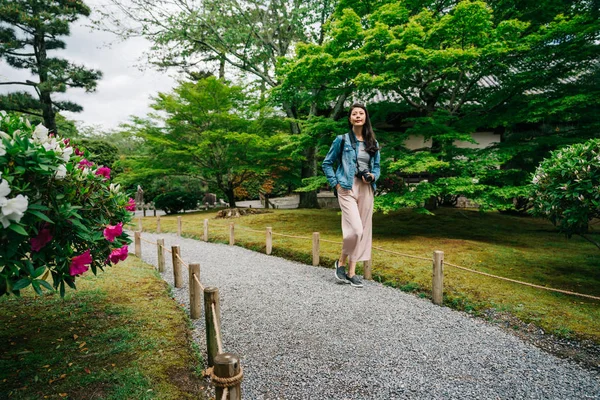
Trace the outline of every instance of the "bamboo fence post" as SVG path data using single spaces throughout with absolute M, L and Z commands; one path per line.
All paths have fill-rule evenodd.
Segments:
M 213 370 L 214 374 L 217 378 L 232 378 L 238 376 L 241 371 L 240 358 L 232 353 L 223 353 L 216 356 L 214 362 L 215 362 Z M 227 388 L 229 394 L 224 399 L 231 400 L 242 400 L 241 391 L 241 378 L 232 386 Z M 215 398 L 219 400 L 223 398 L 223 393 L 225 389 L 221 385 L 215 384 Z
M 208 219 L 204 219 L 204 234 L 203 239 L 206 243 L 208 240 Z
M 220 326 L 220 311 L 219 292 L 217 287 L 208 287 L 204 289 L 205 324 L 206 329 L 207 355 L 207 363 L 209 367 L 214 366 L 214 360 L 218 353 L 218 347 L 217 328 L 215 325 L 215 321 Z M 215 305 L 215 316 L 213 319 L 213 310 L 212 305 Z
M 139 258 L 143 257 L 142 256 L 141 243 L 141 233 L 140 231 L 136 231 L 134 234 L 135 244 L 135 255 Z
M 200 287 L 194 278 L 194 276 L 200 281 L 200 264 L 196 263 L 190 263 L 189 266 L 189 278 L 190 300 L 190 319 L 196 319 L 200 318 L 201 312 L 201 289 Z
M 372 258 L 368 260 L 363 262 L 363 275 L 365 280 L 372 280 Z
M 157 246 L 158 266 L 158 271 L 160 272 L 164 272 L 165 270 L 165 260 L 164 243 L 164 239 L 157 239 Z
M 160 216 L 157 216 L 157 233 L 161 233 L 161 223 Z
M 181 265 L 178 257 L 180 254 L 180 249 L 179 245 L 173 245 L 172 248 L 172 260 L 174 279 L 174 286 L 177 288 L 181 288 L 183 283 L 182 280 L 181 269 Z
M 138 231 L 142 232 L 143 231 L 142 218 L 143 217 L 138 217 Z
M 234 223 L 230 223 L 230 232 L 229 245 L 232 246 L 235 244 L 234 229 Z
M 178 226 L 178 230 L 177 232 L 178 236 L 181 236 L 182 232 L 182 221 L 180 216 L 178 216 L 177 219 Z
M 146 217 L 146 210 L 147 210 L 145 205 L 142 207 L 143 211 L 143 216 Z
M 443 251 L 434 251 L 433 260 L 433 271 L 432 294 L 432 299 L 434 304 L 438 305 L 442 305 L 443 299 L 443 265 L 444 255 Z
M 153 210 L 153 214 L 156 218 L 157 215 L 156 212 L 156 208 L 154 208 Z
M 320 245 L 320 236 L 319 232 L 313 232 L 312 251 L 312 265 L 314 266 L 318 266 L 320 261 L 319 257 Z
M 272 253 L 272 227 L 267 227 L 266 230 L 266 254 L 269 255 Z

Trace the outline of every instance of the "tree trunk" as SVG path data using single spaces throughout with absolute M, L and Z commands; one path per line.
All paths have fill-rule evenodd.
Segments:
M 225 191 L 225 195 L 227 196 L 230 208 L 234 208 L 236 207 L 235 200 L 234 191 L 233 187 L 229 186 Z
M 46 82 L 48 81 L 48 68 L 46 62 L 47 58 L 47 54 L 45 42 L 43 34 L 36 34 L 34 37 L 34 51 L 36 56 L 36 60 L 40 84 L 38 88 L 39 98 L 42 106 L 42 110 L 45 126 L 50 132 L 57 133 L 56 129 L 55 114 L 51 97 L 51 92 L 43 89 L 39 89 L 40 87 L 44 87 Z
M 303 178 L 307 178 L 316 176 L 317 169 L 316 156 L 316 147 L 312 146 L 305 150 L 306 162 L 302 164 L 301 177 Z M 316 190 L 309 192 L 304 192 L 300 193 L 300 199 L 299 208 L 319 208 Z
M 219 78 L 220 80 L 224 80 L 225 78 L 225 59 L 223 58 L 220 59 L 219 70 Z

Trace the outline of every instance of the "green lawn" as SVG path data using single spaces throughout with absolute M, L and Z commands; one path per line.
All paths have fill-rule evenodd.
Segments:
M 402 253 L 431 258 L 434 250 L 444 250 L 446 262 L 497 275 L 545 286 L 593 295 L 600 296 L 600 250 L 579 237 L 567 239 L 556 232 L 548 221 L 533 218 L 510 216 L 493 212 L 481 213 L 473 210 L 439 209 L 434 216 L 427 216 L 404 210 L 387 215 L 378 214 L 374 215 L 374 245 Z M 449 306 L 477 313 L 488 308 L 511 312 L 525 322 L 532 322 L 550 332 L 560 336 L 591 339 L 600 344 L 600 301 L 545 291 L 470 273 L 445 265 L 444 270 L 444 303 Z M 202 238 L 204 218 L 209 218 L 209 240 L 228 242 L 229 222 L 235 222 L 236 245 L 241 245 L 261 252 L 265 252 L 265 228 L 270 225 L 274 231 L 273 254 L 311 263 L 312 232 L 320 232 L 322 239 L 342 242 L 339 210 L 274 210 L 270 213 L 246 216 L 233 220 L 214 219 L 215 213 L 210 211 L 182 215 L 184 236 Z M 396 256 L 375 250 L 373 258 L 373 277 L 386 284 L 424 296 L 430 296 L 432 271 L 431 262 Z M 321 265 L 330 266 L 338 256 L 340 245 L 321 242 Z M 161 217 L 161 231 L 176 232 L 176 216 Z M 156 217 L 145 217 L 143 221 L 144 230 L 156 231 Z M 303 236 L 308 239 L 285 238 L 276 233 Z M 252 232 L 248 228 L 261 231 Z
M 78 291 L 69 291 L 63 300 L 55 293 L 38 298 L 26 289 L 21 298 L 0 298 L 0 398 L 16 399 L 204 399 L 204 381 L 198 376 L 202 363 L 193 347 L 186 313 L 169 297 L 167 284 L 155 273 L 152 267 L 133 257 L 108 269 L 96 277 L 88 272 L 78 280 Z

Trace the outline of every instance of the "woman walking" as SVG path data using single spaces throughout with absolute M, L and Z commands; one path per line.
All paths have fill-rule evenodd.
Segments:
M 350 107 L 348 119 L 351 130 L 347 133 L 336 137 L 322 165 L 323 170 L 331 187 L 336 191 L 342 214 L 343 245 L 340 257 L 335 263 L 335 278 L 342 283 L 348 283 L 355 287 L 363 287 L 362 282 L 355 273 L 357 261 L 366 261 L 371 259 L 372 232 L 372 219 L 375 184 L 380 174 L 380 153 L 366 107 L 360 104 L 354 104 Z M 334 171 L 333 165 L 337 162 L 339 167 Z M 346 262 L 348 262 L 348 272 L 346 273 Z

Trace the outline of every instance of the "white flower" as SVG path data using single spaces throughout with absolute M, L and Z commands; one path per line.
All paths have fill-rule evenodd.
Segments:
M 5 132 L 4 131 L 0 131 L 0 138 L 4 138 L 5 139 L 10 140 L 12 139 L 10 135 L 9 135 Z
M 64 165 L 60 165 L 57 170 L 55 174 L 56 179 L 63 179 L 66 177 L 67 171 L 65 166 Z
M 71 147 L 65 147 L 62 153 L 62 157 L 65 162 L 68 162 L 73 152 L 73 148 Z
M 479 179 L 477 178 L 473 178 L 472 181 L 473 184 L 477 184 L 479 183 Z
M 27 209 L 28 203 L 28 198 L 20 194 L 13 198 L 8 200 L 4 206 L 2 206 L 2 212 L 0 215 L 0 221 L 5 229 L 10 225 L 10 220 L 17 222 L 19 222 Z
M 43 146 L 47 152 L 52 150 L 56 151 L 57 146 L 57 142 L 55 138 L 53 138 L 43 143 Z
M 27 119 L 25 119 L 25 123 L 28 128 L 31 128 L 31 124 L 29 120 Z
M 8 195 L 11 191 L 7 181 L 3 179 L 0 182 L 0 198 L 8 196 Z
M 111 183 L 109 186 L 110 191 L 116 193 L 118 193 L 120 190 L 120 184 L 115 184 Z
M 0 115 L 3 117 L 7 115 L 7 112 L 4 110 L 0 110 Z
M 41 143 L 44 143 L 49 140 L 48 135 L 49 130 L 45 127 L 40 123 L 40 124 L 36 126 L 36 128 L 33 133 L 33 138 Z
M 4 145 L 1 141 L 0 144 L 0 156 L 2 156 L 6 154 L 6 150 Z

